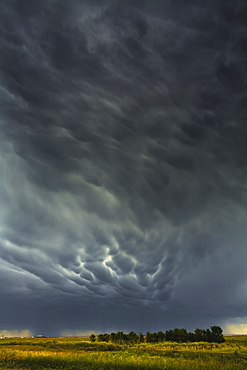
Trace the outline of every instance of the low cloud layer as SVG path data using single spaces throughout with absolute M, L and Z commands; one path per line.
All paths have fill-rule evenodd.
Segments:
M 63 332 L 96 330 L 161 330 L 181 326 L 191 328 L 228 323 L 246 315 L 247 303 L 246 243 L 247 195 L 246 63 L 246 24 L 247 6 L 243 0 L 236 3 L 224 1 L 83 1 L 11 1 L 0 4 L 1 29 L 0 56 L 1 73 L 0 154 L 0 244 L 1 300 L 0 330 L 27 329 L 48 335 L 56 335 Z

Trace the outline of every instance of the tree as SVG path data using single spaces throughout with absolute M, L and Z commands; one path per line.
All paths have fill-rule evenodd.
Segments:
M 197 328 L 196 330 L 195 328 L 194 335 L 194 341 L 198 342 L 203 341 L 203 329 L 201 329 Z
M 163 342 L 165 339 L 165 333 L 161 331 L 160 330 L 157 334 L 157 339 L 159 342 Z
M 212 342 L 223 343 L 225 340 L 223 336 L 223 329 L 222 331 L 221 327 L 217 326 L 211 326 L 211 338 Z
M 187 330 L 183 328 L 181 329 L 175 328 L 174 330 L 170 330 L 166 331 L 166 335 L 165 333 L 166 340 L 178 342 L 187 342 L 189 339 L 189 333 L 187 333 Z
M 139 335 L 139 339 L 140 343 L 143 343 L 144 341 L 144 336 L 141 332 Z
M 223 343 L 225 340 L 223 336 L 223 330 L 218 326 L 211 326 L 211 329 L 195 329 L 194 333 L 188 332 L 183 328 L 176 328 L 172 330 L 167 330 L 164 334 L 162 331 L 151 333 L 147 331 L 146 338 L 146 343 L 156 343 L 164 341 L 164 340 L 178 342 L 200 342 L 198 341 Z M 116 333 L 112 332 L 111 334 L 106 333 L 97 335 L 98 341 L 109 342 L 109 341 L 118 343 L 122 344 L 125 343 L 129 343 L 133 344 L 138 343 L 143 343 L 145 340 L 144 336 L 141 332 L 139 335 L 132 331 L 128 334 L 121 331 Z M 97 339 L 93 333 L 90 337 L 91 341 L 95 341 Z
M 129 342 L 133 344 L 138 342 L 139 338 L 139 337 L 135 332 L 131 331 L 127 336 L 128 343 Z
M 106 333 L 104 334 L 99 334 L 97 335 L 98 341 L 105 342 L 109 342 L 110 338 L 110 334 Z
M 157 342 L 157 333 L 153 333 L 147 332 L 146 337 L 146 342 L 150 343 L 154 343 Z
M 94 342 L 96 341 L 96 337 L 95 334 L 91 334 L 90 339 L 93 343 Z

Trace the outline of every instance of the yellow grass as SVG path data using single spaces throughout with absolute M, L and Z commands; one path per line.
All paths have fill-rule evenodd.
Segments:
M 191 370 L 242 370 L 247 369 L 247 336 L 235 337 L 228 336 L 225 343 L 218 344 L 214 343 L 180 343 L 164 342 L 160 344 L 153 344 L 145 343 L 132 346 L 121 345 L 121 346 L 110 343 L 93 343 L 84 338 L 37 338 L 15 339 L 0 339 L 0 369 L 21 369 L 25 370 L 29 369 L 37 370 L 42 369 L 49 370 L 53 369 L 62 370 L 72 369 L 70 370 L 90 369 L 94 370 L 133 369 L 144 369 Z

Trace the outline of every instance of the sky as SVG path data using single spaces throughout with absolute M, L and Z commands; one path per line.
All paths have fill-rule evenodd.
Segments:
M 245 0 L 172 0 L 2 0 L 0 4 L 0 294 L 0 333 L 24 333 L 54 336 L 77 333 L 124 331 L 146 332 L 180 328 L 191 330 L 218 325 L 228 332 L 247 332 L 247 125 L 247 5 Z

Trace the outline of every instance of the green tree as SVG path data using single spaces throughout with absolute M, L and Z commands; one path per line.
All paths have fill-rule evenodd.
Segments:
M 144 342 L 144 336 L 141 332 L 139 335 L 139 342 L 142 343 Z
M 98 341 L 105 342 L 109 342 L 110 340 L 110 334 L 106 333 L 104 334 L 98 334 L 97 337 Z
M 213 342 L 223 343 L 225 340 L 223 336 L 223 329 L 222 331 L 221 327 L 217 326 L 211 326 L 211 338 Z
M 133 344 L 137 343 L 139 339 L 139 337 L 135 332 L 131 331 L 127 336 L 128 343 L 129 342 Z
M 157 339 L 159 342 L 163 342 L 165 339 L 165 333 L 161 331 L 160 330 L 157 334 Z
M 203 341 L 203 329 L 201 329 L 197 328 L 196 330 L 195 328 L 194 335 L 194 339 L 196 342 Z
M 96 337 L 95 334 L 91 334 L 90 339 L 93 343 L 94 342 L 96 341 Z

